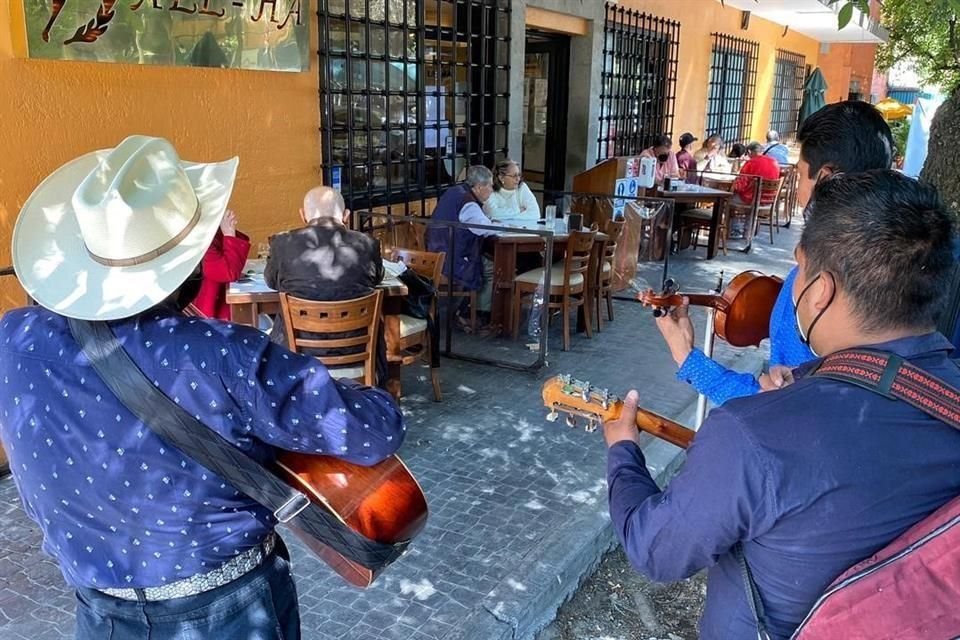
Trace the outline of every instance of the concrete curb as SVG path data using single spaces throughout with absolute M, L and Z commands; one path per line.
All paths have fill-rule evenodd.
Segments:
M 445 640 L 534 640 L 537 634 L 554 619 L 560 606 L 576 592 L 582 581 L 593 574 L 604 555 L 618 544 L 604 505 L 602 509 L 559 527 L 550 535 L 541 540 L 536 555 L 531 554 L 516 570 L 515 575 L 523 577 L 523 590 L 518 592 L 516 583 L 509 578 L 497 586 L 484 598 L 480 606 L 472 611 Z M 662 486 L 677 472 L 685 458 L 684 451 L 661 440 L 651 439 L 642 446 L 647 465 L 657 483 Z M 738 353 L 736 370 L 760 373 L 764 360 L 763 352 Z M 692 425 L 695 419 L 697 402 L 694 398 L 674 419 L 683 424 Z

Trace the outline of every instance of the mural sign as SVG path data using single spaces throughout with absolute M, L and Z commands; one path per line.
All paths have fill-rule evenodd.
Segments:
M 308 0 L 24 0 L 29 56 L 35 58 L 127 63 L 132 64 L 258 69 L 295 72 L 308 70 L 310 57 Z

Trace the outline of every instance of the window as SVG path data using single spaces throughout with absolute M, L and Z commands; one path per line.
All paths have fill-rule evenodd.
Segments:
M 771 112 L 770 129 L 777 131 L 783 140 L 795 136 L 798 128 L 799 111 L 801 106 L 806 64 L 804 55 L 782 50 L 777 51 L 774 87 Z
M 455 181 L 467 166 L 478 163 L 490 166 L 507 152 L 510 0 L 320 0 L 319 10 L 322 161 L 324 183 L 339 184 L 349 207 L 356 209 L 434 197 Z
M 609 2 L 606 6 L 602 68 L 602 82 L 597 160 L 618 156 L 636 154 L 649 146 L 656 135 L 672 135 L 673 127 L 680 23 L 629 10 Z
M 715 33 L 713 37 L 713 46 L 705 131 L 707 135 L 719 134 L 726 143 L 748 143 L 752 125 L 759 43 Z

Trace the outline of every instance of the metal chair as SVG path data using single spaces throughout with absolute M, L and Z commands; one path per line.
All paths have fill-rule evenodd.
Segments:
M 356 299 L 340 301 L 313 301 L 299 298 L 280 292 L 281 315 L 284 319 L 288 348 L 295 352 L 315 357 L 327 367 L 332 377 L 353 379 L 371 386 L 376 385 L 376 354 L 381 323 L 382 291 L 378 289 L 369 295 Z
M 426 319 L 399 314 L 399 340 L 391 346 L 391 353 L 388 353 L 388 360 L 406 366 L 425 356 L 431 365 L 430 371 L 435 401 L 440 402 L 442 398 L 438 368 L 432 365 L 434 355 L 431 350 L 431 337 Z M 396 261 L 401 261 L 409 268 L 428 279 L 433 283 L 435 289 L 439 290 L 445 256 L 444 252 L 430 252 L 394 247 L 391 252 L 391 258 Z M 431 314 L 437 318 L 436 299 L 432 302 Z
M 551 283 L 549 292 L 545 292 L 544 303 L 548 305 L 548 309 L 560 309 L 563 323 L 563 351 L 570 349 L 570 309 L 582 306 L 585 320 L 585 329 L 588 337 L 592 337 L 592 326 L 590 296 L 592 284 L 589 280 L 590 265 L 596 233 L 592 231 L 588 232 L 574 231 L 569 234 L 563 264 L 551 266 Z M 514 340 L 519 336 L 520 316 L 525 297 L 531 306 L 537 290 L 544 286 L 545 268 L 541 267 L 516 276 L 514 280 L 513 294 L 512 333 Z M 531 314 L 538 311 L 531 307 Z

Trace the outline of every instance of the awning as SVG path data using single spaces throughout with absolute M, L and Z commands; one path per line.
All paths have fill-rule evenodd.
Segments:
M 754 16 L 764 19 L 787 28 L 791 31 L 805 35 L 822 43 L 882 43 L 888 41 L 888 32 L 879 24 L 855 8 L 852 20 L 842 31 L 838 29 L 838 12 L 845 2 L 837 2 L 830 6 L 829 0 L 722 0 L 727 7 L 749 12 Z

